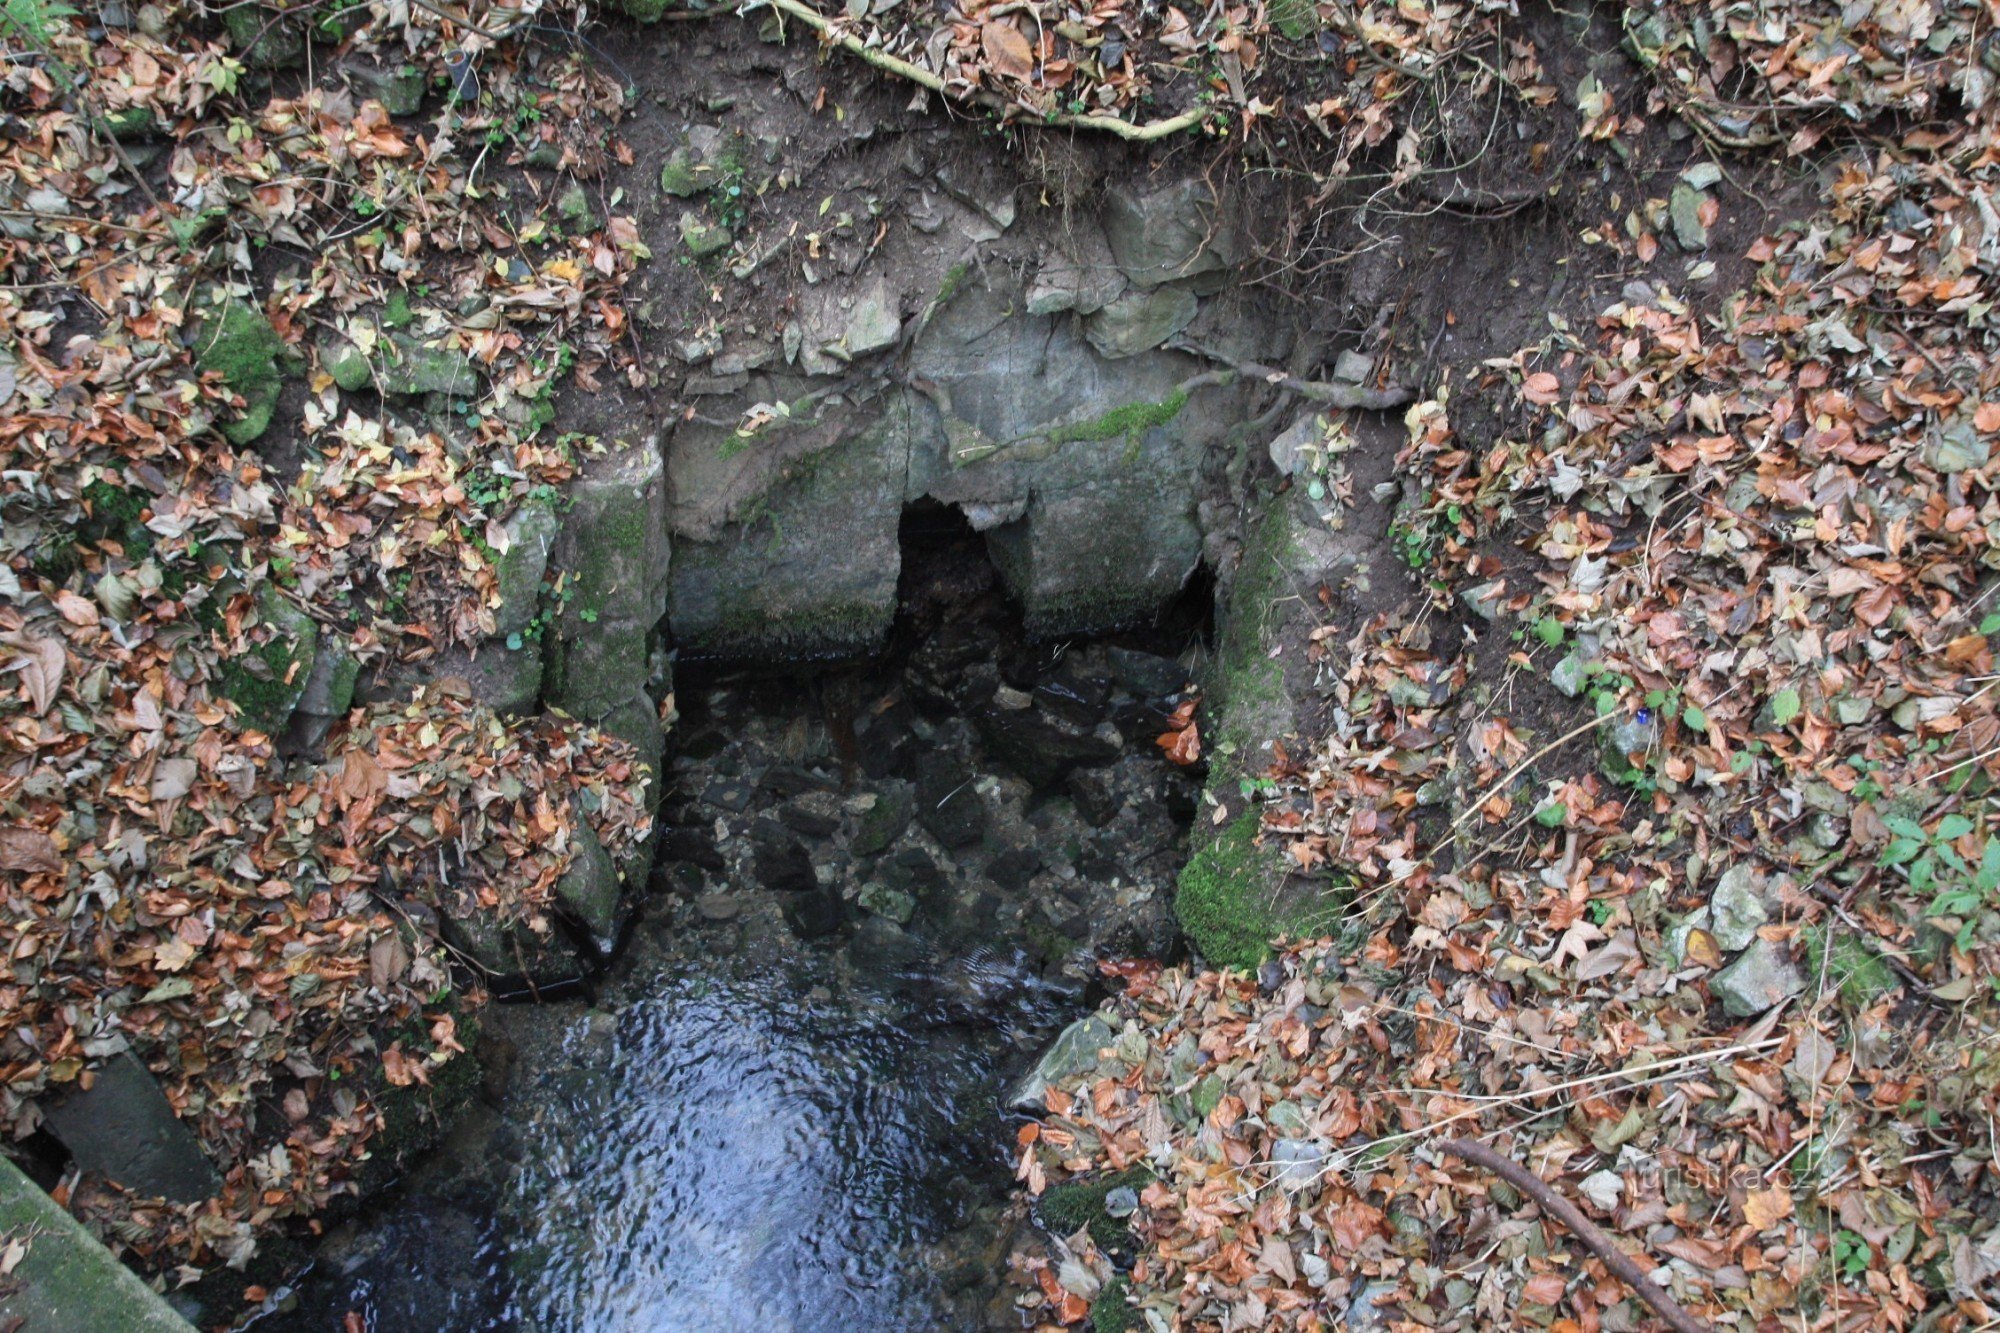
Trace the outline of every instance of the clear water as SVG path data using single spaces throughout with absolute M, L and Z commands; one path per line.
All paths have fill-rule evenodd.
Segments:
M 642 994 L 618 1014 L 615 1031 L 574 1011 L 538 1052 L 523 1048 L 506 1105 L 387 1199 L 353 1234 L 336 1240 L 296 1288 L 297 1308 L 258 1322 L 268 1328 L 335 1329 L 353 1311 L 369 1329 L 710 1330 L 908 1330 L 974 1327 L 950 1298 L 975 1250 L 993 1239 L 992 1217 L 1005 1185 L 998 1092 L 1022 1045 L 999 1025 L 942 1020 L 920 977 L 871 951 L 866 936 L 836 953 L 767 937 L 733 958 L 666 961 L 649 979 L 624 983 Z M 1039 997 L 1008 1016 L 1039 1031 L 1066 1015 L 1054 997 Z

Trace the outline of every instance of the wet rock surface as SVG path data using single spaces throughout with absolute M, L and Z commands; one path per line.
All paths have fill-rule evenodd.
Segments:
M 1138 720 L 1170 711 L 1173 700 L 1133 692 L 1186 684 L 1169 633 L 1126 647 L 1028 643 L 976 545 L 957 534 L 923 556 L 924 583 L 905 577 L 893 655 L 868 666 L 811 678 L 683 680 L 652 890 L 617 959 L 578 1002 L 497 1006 L 486 1014 L 486 1101 L 404 1187 L 332 1236 L 269 1326 L 319 1330 L 358 1310 L 377 1328 L 536 1329 L 615 1327 L 967 1329 L 1019 1327 L 1006 1264 L 1033 1224 L 1008 1198 L 1012 1137 L 1005 1109 L 1062 1032 L 1087 1012 L 1102 956 L 1171 956 L 1179 943 L 1169 904 L 1196 780 L 1169 764 Z M 1012 725 L 995 733 L 976 719 L 995 709 Z

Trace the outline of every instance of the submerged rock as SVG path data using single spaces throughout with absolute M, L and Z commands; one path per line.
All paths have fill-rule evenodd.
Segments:
M 973 715 L 981 737 L 995 758 L 1039 789 L 1055 788 L 1073 769 L 1111 764 L 1120 754 L 1121 742 L 1108 726 L 1085 731 L 1066 725 L 1036 709 L 1016 710 L 988 704 Z

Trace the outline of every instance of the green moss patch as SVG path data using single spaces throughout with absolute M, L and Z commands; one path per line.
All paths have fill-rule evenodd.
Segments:
M 1188 401 L 1186 390 L 1177 390 L 1159 402 L 1136 402 L 1115 408 L 1095 418 L 1056 428 L 1049 433 L 1054 443 L 1093 442 L 1134 437 L 1147 430 L 1163 426 L 1177 417 Z
M 262 313 L 234 301 L 225 306 L 219 317 L 205 322 L 196 335 L 197 365 L 202 371 L 216 373 L 245 403 L 242 417 L 222 427 L 223 435 L 232 443 L 244 447 L 262 436 L 270 426 L 283 384 L 278 360 L 287 353 L 283 341 Z
M 1275 853 L 1256 845 L 1259 822 L 1255 809 L 1249 809 L 1227 826 L 1221 836 L 1195 854 L 1181 873 L 1174 906 L 1182 925 L 1209 964 L 1219 968 L 1251 969 L 1267 955 L 1272 940 L 1303 923 L 1273 905 L 1272 893 L 1279 871 Z
M 1104 1284 L 1090 1308 L 1090 1322 L 1093 1333 L 1127 1333 L 1145 1326 L 1142 1318 L 1129 1302 L 1130 1284 L 1126 1277 L 1119 1275 Z
M 1898 979 L 1889 964 L 1867 943 L 1853 933 L 1828 926 L 1820 926 L 1803 932 L 1809 966 L 1808 975 L 1816 981 L 1822 978 L 1827 987 L 1837 989 L 1843 1002 L 1854 1007 L 1864 1007 L 1897 987 Z
M 1122 1188 L 1141 1190 L 1155 1179 L 1154 1173 L 1143 1167 L 1132 1167 L 1120 1172 L 1051 1186 L 1043 1195 L 1038 1206 L 1039 1219 L 1045 1228 L 1058 1235 L 1067 1236 L 1085 1228 L 1101 1247 L 1110 1248 L 1130 1239 L 1130 1228 L 1123 1219 L 1112 1217 L 1106 1209 L 1106 1198 L 1112 1191 Z

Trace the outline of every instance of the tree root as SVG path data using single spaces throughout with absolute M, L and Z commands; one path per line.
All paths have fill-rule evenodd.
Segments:
M 1678 1333 L 1713 1333 L 1711 1325 L 1687 1312 L 1665 1291 L 1651 1281 L 1639 1264 L 1569 1201 L 1531 1171 L 1483 1143 L 1466 1139 L 1447 1139 L 1437 1144 L 1444 1152 L 1491 1171 L 1534 1200 L 1548 1214 L 1557 1218 L 1605 1263 L 1608 1269 Z
M 941 77 L 908 61 L 871 46 L 799 0 L 766 0 L 772 7 L 809 25 L 823 38 L 867 62 L 947 97 L 952 97 Z M 975 100 L 1004 109 L 1023 111 L 1045 126 L 1101 131 L 1132 142 L 1148 142 L 1163 139 L 1199 124 L 1208 112 L 1199 107 L 1162 120 L 1139 125 L 1113 116 L 1034 113 L 998 98 L 982 95 Z
M 1416 397 L 1415 388 L 1393 384 L 1381 389 L 1373 389 L 1352 383 L 1302 380 L 1274 367 L 1240 359 L 1185 341 L 1169 344 L 1170 350 L 1177 350 L 1224 365 L 1247 377 L 1253 377 L 1310 401 L 1338 409 L 1385 410 L 1408 403 Z

